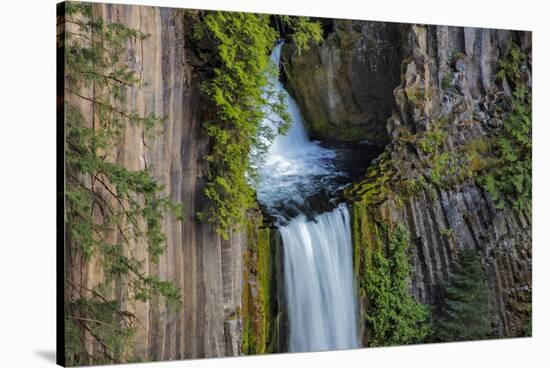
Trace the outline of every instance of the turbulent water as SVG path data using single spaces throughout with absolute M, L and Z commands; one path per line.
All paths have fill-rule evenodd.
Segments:
M 356 299 L 352 269 L 352 249 L 348 208 L 342 203 L 332 211 L 317 215 L 312 222 L 303 214 L 278 223 L 284 249 L 284 269 L 290 330 L 289 351 L 317 351 L 358 347 Z M 284 95 L 291 118 L 291 126 L 286 134 L 277 136 L 267 152 L 265 163 L 260 170 L 260 178 L 257 189 L 259 201 L 263 204 L 277 217 L 282 208 L 302 204 L 307 198 L 321 190 L 334 190 L 338 177 L 343 176 L 334 165 L 337 155 L 335 151 L 324 148 L 308 139 L 297 104 L 288 94 L 279 81 L 273 80 L 275 88 Z M 270 57 L 275 64 L 279 63 L 282 44 L 278 44 Z M 270 116 L 264 124 L 270 124 L 274 117 Z
M 298 106 L 294 100 L 287 92 L 280 81 L 276 79 L 271 81 L 277 93 L 281 93 L 284 97 L 291 120 L 291 124 L 286 134 L 276 136 L 268 150 L 260 172 L 261 182 L 257 189 L 259 201 L 267 206 L 276 214 L 279 208 L 293 206 L 301 206 L 305 199 L 316 193 L 321 188 L 328 189 L 335 186 L 335 178 L 343 175 L 335 167 L 332 161 L 337 156 L 334 151 L 324 148 L 314 142 L 310 141 L 305 130 Z M 282 43 L 275 47 L 271 56 L 271 60 L 278 65 L 281 51 Z M 272 113 L 263 123 L 268 126 L 272 125 L 272 121 L 282 120 Z

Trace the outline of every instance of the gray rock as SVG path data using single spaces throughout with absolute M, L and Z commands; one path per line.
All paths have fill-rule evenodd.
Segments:
M 287 51 L 288 87 L 299 103 L 305 119 L 307 129 L 315 139 L 359 142 L 367 138 L 370 142 L 387 143 L 388 139 L 385 129 L 385 123 L 396 107 L 393 92 L 400 80 L 402 55 L 401 42 L 402 26 L 392 23 L 334 20 L 334 30 L 321 45 L 314 46 L 307 52 L 298 55 L 290 50 Z

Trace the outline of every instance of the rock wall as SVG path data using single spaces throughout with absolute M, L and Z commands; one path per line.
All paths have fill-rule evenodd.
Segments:
M 509 103 L 510 89 L 506 81 L 496 84 L 497 60 L 506 53 L 512 41 L 516 42 L 526 54 L 530 55 L 532 35 L 528 32 L 437 26 L 410 25 L 402 46 L 404 54 L 403 74 L 400 86 L 394 92 L 398 108 L 386 124 L 391 141 L 371 177 L 367 177 L 352 201 L 356 254 L 372 240 L 371 223 L 403 224 L 407 227 L 413 240 L 411 251 L 413 266 L 411 277 L 411 292 L 421 302 L 439 306 L 442 301 L 442 285 L 448 277 L 451 263 L 461 248 L 479 249 L 487 272 L 495 319 L 493 324 L 496 336 L 509 337 L 530 335 L 532 281 L 531 276 L 531 211 L 514 211 L 508 204 L 502 209 L 497 209 L 488 193 L 477 184 L 466 154 L 468 149 L 498 132 L 511 108 Z M 440 179 L 434 176 L 433 154 L 427 153 L 428 148 L 422 146 L 428 132 L 441 131 L 441 152 L 448 152 L 445 163 L 447 177 Z M 522 67 L 530 85 L 531 56 Z M 362 278 L 362 261 L 356 258 L 356 274 Z M 361 303 L 363 307 L 369 301 L 367 296 Z M 364 325 L 364 344 L 368 334 Z
M 157 180 L 165 185 L 166 193 L 175 201 L 183 204 L 186 220 L 182 223 L 166 216 L 163 226 L 167 236 L 166 249 L 157 265 L 150 261 L 145 243 L 136 243 L 130 251 L 143 260 L 148 273 L 173 282 L 181 289 L 183 305 L 179 311 L 160 300 L 144 303 L 129 304 L 127 290 L 117 287 L 116 298 L 137 316 L 134 358 L 140 360 L 162 360 L 239 355 L 241 351 L 241 293 L 243 281 L 243 254 L 247 246 L 246 233 L 234 232 L 224 241 L 216 232 L 212 223 L 197 221 L 196 214 L 208 204 L 203 193 L 208 166 L 204 157 L 208 152 L 208 138 L 201 124 L 201 117 L 209 107 L 199 88 L 202 79 L 201 68 L 189 44 L 194 18 L 188 11 L 156 7 L 94 4 L 93 12 L 107 21 L 123 23 L 149 35 L 147 39 L 130 43 L 127 50 L 127 63 L 143 81 L 141 88 L 127 88 L 127 110 L 134 110 L 144 115 L 151 113 L 167 117 L 158 136 L 146 135 L 141 128 L 127 125 L 119 145 L 110 158 L 133 170 L 151 167 Z M 102 281 L 102 275 L 93 262 L 67 262 L 67 276 L 81 286 L 75 291 L 86 295 L 86 289 Z M 87 118 L 92 121 L 92 107 L 75 97 L 69 97 L 72 103 L 78 104 Z M 90 343 L 89 351 L 101 348 Z
M 384 124 L 395 108 L 393 89 L 400 84 L 400 68 L 403 57 L 402 40 L 403 26 L 396 23 L 371 22 L 344 20 L 333 20 L 333 30 L 320 45 L 313 45 L 308 51 L 301 54 L 288 50 L 284 55 L 283 61 L 288 75 L 287 86 L 298 102 L 306 121 L 307 128 L 314 139 L 353 142 L 365 140 L 386 144 L 388 140 Z
M 251 221 L 248 227 L 248 233 L 249 245 L 244 257 L 244 264 L 243 307 L 242 311 L 243 325 L 242 352 L 247 355 L 279 352 L 286 352 L 288 348 L 288 320 L 286 308 L 286 298 L 284 274 L 283 246 L 279 231 L 265 223 L 259 210 L 251 212 Z

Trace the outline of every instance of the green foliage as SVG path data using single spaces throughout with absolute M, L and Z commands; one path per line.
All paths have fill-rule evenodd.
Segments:
M 133 322 L 135 317 L 131 314 L 122 310 L 118 302 L 114 300 L 107 300 L 98 295 L 91 298 L 81 298 L 73 300 L 66 306 L 65 328 L 66 332 L 66 364 L 70 366 L 82 364 L 81 354 L 89 354 L 86 350 L 85 341 L 82 337 L 83 330 L 93 338 L 103 351 L 103 354 L 94 356 L 90 362 L 97 364 L 107 364 L 121 360 L 117 357 L 123 356 L 127 345 L 132 343 L 134 335 Z
M 467 158 L 467 162 L 468 170 L 473 174 L 482 173 L 498 164 L 500 160 L 492 156 L 496 149 L 496 140 L 492 137 L 482 137 L 471 141 L 464 145 L 461 150 Z
M 506 200 L 512 203 L 512 207 L 518 211 L 531 209 L 532 181 L 532 163 L 531 159 L 532 143 L 531 100 L 531 92 L 525 83 L 525 78 L 522 67 L 526 61 L 526 56 L 516 44 L 512 44 L 504 58 L 499 61 L 498 66 L 497 80 L 502 81 L 507 80 L 513 89 L 511 101 L 512 111 L 505 120 L 503 128 L 497 137 L 497 147 L 499 164 L 487 173 L 483 181 L 484 186 L 491 196 L 497 208 L 503 208 Z
M 460 252 L 457 260 L 453 263 L 452 270 L 444 291 L 445 299 L 442 314 L 436 321 L 436 339 L 440 341 L 459 341 L 489 338 L 492 334 L 490 296 L 487 284 L 487 277 L 481 263 L 481 258 L 476 250 L 468 249 Z
M 523 75 L 521 69 L 522 64 L 526 61 L 527 57 L 521 50 L 521 48 L 516 43 L 512 43 L 509 47 L 506 54 L 499 60 L 497 65 L 498 71 L 496 75 L 497 81 L 502 82 L 505 80 L 507 80 L 515 85 L 519 85 L 523 84 Z
M 409 102 L 415 106 L 417 107 L 421 106 L 424 101 L 426 97 L 426 93 L 425 90 L 419 87 L 415 86 L 411 87 L 409 87 L 405 90 L 406 96 Z
M 428 154 L 432 154 L 442 149 L 448 137 L 448 133 L 440 127 L 440 123 L 435 122 L 432 128 L 425 133 L 422 137 L 418 139 L 418 144 L 423 153 Z
M 130 124 L 142 126 L 144 130 L 151 133 L 162 123 L 162 119 L 152 115 L 144 116 L 124 108 L 126 88 L 141 84 L 135 72 L 130 70 L 122 59 L 127 43 L 148 36 L 121 24 L 104 22 L 102 18 L 93 16 L 91 4 L 67 2 L 65 6 L 65 95 L 83 104 L 66 102 L 65 107 L 65 164 L 66 174 L 65 205 L 66 242 L 68 248 L 66 262 L 86 262 L 97 267 L 89 272 L 101 272 L 103 282 L 95 286 L 83 285 L 69 277 L 66 278 L 66 360 L 70 365 L 108 363 L 128 361 L 127 351 L 131 344 L 134 331 L 134 316 L 113 299 L 115 285 L 126 291 L 125 299 L 130 303 L 149 300 L 154 296 L 161 296 L 178 306 L 180 299 L 179 290 L 171 283 L 149 275 L 143 266 L 150 261 L 156 262 L 164 250 L 165 235 L 161 229 L 165 214 L 170 213 L 182 220 L 182 208 L 163 194 L 164 189 L 153 177 L 149 169 L 134 171 L 128 169 L 109 158 L 126 126 Z M 138 258 L 131 250 L 140 241 L 148 246 L 148 259 Z M 85 341 L 91 338 L 100 350 L 87 351 Z M 91 107 L 87 120 L 80 108 L 87 104 Z
M 369 346 L 382 346 L 417 343 L 424 341 L 430 332 L 430 327 L 428 322 L 429 314 L 428 308 L 415 301 L 410 294 L 408 284 L 410 269 L 410 264 L 408 253 L 410 240 L 408 232 L 401 226 L 389 231 L 384 226 L 377 226 L 374 231 L 381 237 L 387 239 L 387 251 L 370 247 L 366 248 L 364 252 L 366 270 L 363 278 L 360 279 L 360 287 L 364 292 L 368 299 L 365 317 L 370 332 L 369 337 Z
M 425 189 L 427 184 L 425 179 L 423 175 L 419 175 L 417 178 L 413 178 L 405 180 L 402 184 L 401 188 L 401 192 L 406 196 L 412 196 L 419 193 L 420 192 Z
M 284 16 L 280 16 L 281 21 L 292 30 L 291 39 L 296 48 L 298 54 L 309 49 L 311 42 L 317 43 L 323 40 L 323 31 L 320 23 L 311 21 L 308 17 L 299 17 L 282 15 Z
M 454 233 L 452 229 L 452 228 L 441 229 L 441 233 L 444 237 L 449 238 L 449 239 L 454 237 Z
M 456 163 L 456 157 L 451 153 L 446 151 L 440 154 L 434 156 L 431 162 L 431 166 L 430 177 L 432 182 L 437 185 L 441 186 L 445 184 L 447 180 L 457 172 L 458 166 Z
M 390 155 L 386 151 L 379 156 L 376 164 L 369 167 L 365 175 L 362 180 L 348 187 L 344 190 L 344 194 L 350 202 L 359 202 L 366 205 L 371 205 L 385 201 L 392 192 L 391 185 L 392 177 L 395 172 Z
M 453 150 L 445 150 L 445 144 L 449 134 L 442 121 L 436 120 L 429 129 L 421 136 L 416 141 L 420 151 L 427 156 L 422 159 L 423 163 L 429 171 L 428 179 L 437 186 L 448 187 L 473 177 L 474 173 L 483 169 L 490 161 L 486 158 L 488 143 L 489 139 L 481 139 Z
M 282 120 L 272 122 L 282 132 L 288 127 L 289 118 L 282 94 L 276 94 L 273 87 L 269 82 L 269 75 L 277 74 L 277 67 L 269 63 L 269 53 L 275 44 L 278 34 L 270 25 L 269 16 L 260 14 L 219 12 L 208 12 L 195 28 L 196 39 L 214 45 L 203 57 L 212 69 L 212 76 L 204 83 L 204 90 L 216 108 L 212 118 L 205 123 L 205 127 L 211 139 L 211 151 L 207 158 L 210 164 L 207 185 L 205 191 L 213 206 L 198 216 L 203 219 L 216 223 L 218 232 L 226 239 L 230 230 L 246 223 L 245 211 L 254 205 L 254 193 L 247 180 L 246 175 L 253 179 L 257 176 L 254 169 L 260 165 L 265 152 L 275 133 L 270 126 L 265 126 L 262 122 L 269 112 L 275 112 Z M 300 19 L 288 17 L 286 21 L 295 29 L 294 38 L 298 48 L 303 49 L 307 47 L 307 39 L 319 39 L 318 26 L 309 23 L 305 18 Z M 251 156 L 252 147 L 257 154 Z
M 261 129 L 260 124 L 266 115 L 268 109 L 284 112 L 284 104 L 280 95 L 271 103 L 263 90 L 274 91 L 268 82 L 268 73 L 276 73 L 274 66 L 269 64 L 269 52 L 277 38 L 276 31 L 269 26 L 269 16 L 244 13 L 211 12 L 207 14 L 202 21 L 198 23 L 195 32 L 198 39 L 212 40 L 215 50 L 208 56 L 209 62 L 213 67 L 213 76 L 204 83 L 204 89 L 216 107 L 216 115 L 204 125 L 210 137 L 212 149 L 208 158 L 210 165 L 208 183 L 205 192 L 214 205 L 205 213 L 200 216 L 218 224 L 218 232 L 227 238 L 229 230 L 234 226 L 246 223 L 245 211 L 253 206 L 254 200 L 253 191 L 245 177 L 246 172 L 250 169 L 249 154 L 252 146 L 264 142 L 262 137 L 271 139 L 273 134 L 268 127 Z M 288 116 L 283 114 L 284 121 L 275 123 L 282 125 L 288 122 Z
M 450 73 L 446 73 L 443 77 L 441 83 L 441 85 L 444 91 L 450 91 L 453 85 L 453 75 Z

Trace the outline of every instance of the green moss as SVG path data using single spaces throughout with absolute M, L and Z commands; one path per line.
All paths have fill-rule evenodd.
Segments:
M 418 87 L 420 86 L 415 85 L 405 88 L 405 94 L 408 101 L 417 108 L 422 106 L 427 96 L 425 89 Z
M 454 233 L 452 229 L 450 228 L 445 229 L 441 230 L 441 234 L 445 237 L 449 239 L 450 239 L 454 237 Z
M 271 269 L 270 254 L 270 229 L 262 226 L 262 219 L 259 211 L 254 211 L 248 224 L 247 229 L 248 248 L 245 254 L 244 260 L 245 266 L 244 278 L 245 282 L 243 289 L 243 303 L 242 319 L 243 323 L 242 352 L 249 355 L 256 354 L 263 354 L 268 352 L 268 346 L 270 338 L 270 327 L 271 323 L 270 308 L 270 291 L 272 286 L 270 284 Z
M 455 159 L 453 155 L 448 152 L 444 152 L 434 156 L 432 160 L 430 175 L 430 178 L 433 183 L 441 187 L 449 177 L 453 175 L 456 171 Z
M 461 151 L 467 158 L 468 169 L 473 175 L 484 172 L 492 167 L 498 166 L 500 160 L 496 157 L 493 156 L 496 149 L 496 139 L 493 137 L 483 137 L 471 141 L 462 147 Z
M 448 131 L 444 130 L 439 122 L 434 122 L 434 125 L 422 136 L 417 140 L 417 144 L 424 154 L 432 154 L 444 148 L 445 143 L 448 138 Z
M 420 175 L 416 178 L 406 179 L 398 184 L 398 190 L 400 194 L 407 198 L 415 195 L 419 193 L 427 187 L 427 182 L 423 175 Z
M 465 58 L 465 54 L 463 52 L 459 51 L 454 51 L 452 54 L 450 59 L 449 62 L 452 67 L 455 67 L 457 62 L 459 59 L 463 59 Z
M 346 189 L 344 195 L 351 201 L 359 201 L 369 205 L 380 203 L 388 199 L 391 192 L 391 187 L 390 187 L 392 176 L 394 172 L 389 154 L 385 152 L 378 159 L 378 163 L 368 169 L 366 174 L 362 180 Z
M 479 138 L 461 146 L 448 150 L 445 144 L 448 138 L 450 128 L 441 119 L 435 121 L 429 130 L 423 134 L 416 136 L 414 144 L 416 144 L 425 157 L 421 157 L 421 161 L 424 166 L 429 181 L 437 186 L 447 188 L 478 176 L 497 163 L 493 155 L 495 144 L 494 138 L 488 137 Z

